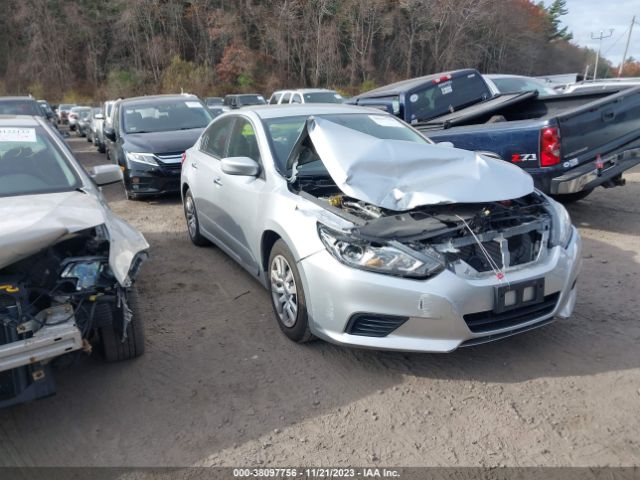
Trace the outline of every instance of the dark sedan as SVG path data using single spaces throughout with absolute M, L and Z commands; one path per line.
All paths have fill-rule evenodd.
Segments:
M 104 134 L 112 142 L 110 148 L 110 158 L 120 166 L 124 174 L 124 185 L 128 198 L 133 200 L 145 196 L 179 192 L 179 183 L 182 153 L 193 145 L 212 118 L 204 103 L 197 97 L 192 95 L 159 95 L 123 99 L 114 106 L 113 127 L 105 127 Z

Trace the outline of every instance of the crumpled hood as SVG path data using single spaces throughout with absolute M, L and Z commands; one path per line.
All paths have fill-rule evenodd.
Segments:
M 116 278 L 124 287 L 129 283 L 128 275 L 131 264 L 136 255 L 148 249 L 148 245 L 142 234 L 117 217 L 93 195 L 79 191 L 0 198 L 0 269 L 12 264 L 64 239 L 74 233 L 105 224 L 109 232 L 111 239 L 109 263 Z
M 396 211 L 404 211 L 425 205 L 456 203 L 474 203 L 507 200 L 522 197 L 535 191 L 531 176 L 518 167 L 501 160 L 489 158 L 473 152 L 454 148 L 399 140 L 379 139 L 319 117 L 307 120 L 306 130 L 320 158 L 337 186 L 347 195 L 374 205 Z
M 169 153 L 182 152 L 193 146 L 201 134 L 204 128 L 173 131 L 142 133 L 138 134 L 132 133 L 125 134 L 125 142 L 124 149 L 132 152 L 153 153 Z

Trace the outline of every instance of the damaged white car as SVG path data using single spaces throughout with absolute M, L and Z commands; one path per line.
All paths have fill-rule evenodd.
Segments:
M 576 298 L 576 281 L 580 266 L 581 240 L 564 207 L 533 188 L 532 177 L 511 164 L 476 153 L 433 144 L 409 126 L 384 113 L 359 107 L 308 105 L 245 109 L 218 117 L 184 156 L 181 185 L 189 236 L 196 246 L 214 242 L 269 288 L 276 318 L 281 329 L 293 341 L 306 341 L 316 336 L 335 343 L 364 347 L 410 351 L 447 352 L 462 346 L 475 345 L 546 325 L 556 317 L 566 318 L 572 313 Z
M 95 346 L 108 362 L 138 357 L 144 350 L 144 335 L 142 322 L 136 309 L 135 279 L 141 264 L 147 255 L 148 244 L 141 234 L 111 212 L 98 187 L 123 180 L 120 170 L 116 165 L 96 166 L 90 175 L 79 165 L 62 139 L 47 123 L 36 117 L 0 116 L 0 408 L 53 394 L 55 390 L 51 369 L 53 359 L 80 350 L 88 352 Z

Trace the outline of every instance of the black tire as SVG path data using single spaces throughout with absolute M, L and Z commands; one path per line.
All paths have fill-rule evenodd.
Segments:
M 121 328 L 123 321 L 123 311 L 115 305 L 112 308 L 112 315 L 113 321 L 112 325 L 103 327 L 98 329 L 101 348 L 104 360 L 108 362 L 115 362 L 132 359 L 141 356 L 145 350 L 143 313 L 140 308 L 138 302 L 137 290 L 133 287 L 127 290 L 127 303 L 132 312 L 132 318 L 127 328 L 127 336 L 123 343 L 122 338 L 122 332 Z
M 268 269 L 266 273 L 270 283 L 271 301 L 275 316 L 281 331 L 291 340 L 298 343 L 304 343 L 315 339 L 309 328 L 308 316 L 304 291 L 296 263 L 290 250 L 283 240 L 279 239 L 272 248 L 269 256 Z M 275 297 L 277 297 L 278 293 L 272 279 L 272 271 L 278 258 L 284 258 L 295 282 L 295 295 L 290 295 L 295 298 L 296 310 L 295 321 L 291 326 L 284 323 L 283 318 L 287 314 L 281 314 L 277 305 Z
M 564 204 L 568 204 L 576 202 L 585 198 L 594 191 L 593 189 L 584 190 L 579 192 L 568 194 L 552 195 L 552 197 L 559 202 Z
M 183 208 L 187 225 L 188 236 L 193 244 L 200 247 L 207 246 L 211 243 L 206 238 L 201 235 L 195 202 L 190 190 L 188 188 L 184 195 Z
M 87 142 L 89 143 L 93 143 L 93 141 L 89 134 L 87 134 L 86 137 Z
M 99 153 L 105 153 L 106 150 L 104 144 L 100 143 L 97 144 L 97 149 Z

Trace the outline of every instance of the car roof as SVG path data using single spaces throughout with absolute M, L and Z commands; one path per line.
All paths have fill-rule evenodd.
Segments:
M 339 104 L 288 104 L 284 105 L 266 105 L 245 107 L 232 113 L 254 112 L 261 119 L 283 118 L 284 117 L 305 115 L 307 116 L 329 114 L 343 114 L 364 113 L 384 115 L 389 115 L 381 110 L 373 108 L 367 108 L 359 106 Z
M 42 124 L 39 117 L 35 116 L 23 115 L 0 115 L 0 126 L 9 126 L 32 127 L 39 126 Z
M 28 96 L 1 96 L 0 99 L 0 101 L 5 100 L 25 100 L 34 101 L 36 100 L 32 97 Z
M 133 97 L 125 98 L 118 101 L 119 103 L 124 104 L 133 104 L 131 103 L 146 104 L 144 103 L 152 104 L 156 101 L 161 100 L 169 100 L 173 99 L 178 100 L 200 100 L 196 95 L 190 94 L 164 94 L 160 95 L 153 95 Z
M 336 93 L 334 90 L 322 88 L 297 88 L 295 89 L 284 89 L 275 91 L 274 94 L 286 92 L 309 93 L 318 93 L 325 92 Z
M 354 97 L 355 98 L 363 97 L 361 98 L 377 97 L 391 95 L 396 95 L 411 90 L 424 84 L 447 75 L 457 76 L 463 74 L 476 73 L 477 71 L 473 69 L 463 69 L 444 72 L 442 72 L 425 76 L 404 80 L 371 90 Z

